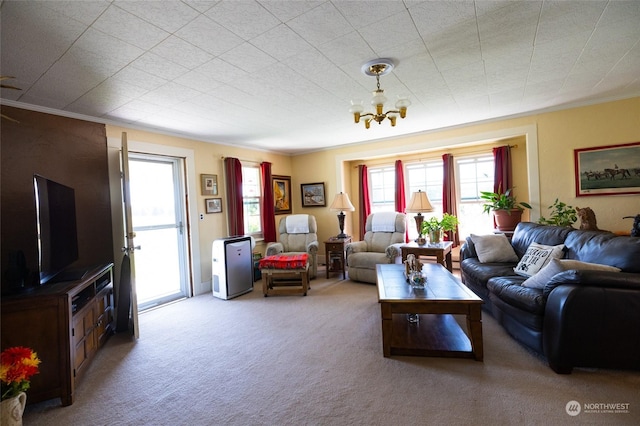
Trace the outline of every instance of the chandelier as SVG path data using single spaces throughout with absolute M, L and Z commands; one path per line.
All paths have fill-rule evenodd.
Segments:
M 389 59 L 377 59 L 368 62 L 362 66 L 362 72 L 367 75 L 376 77 L 377 85 L 377 89 L 372 92 L 373 96 L 371 103 L 376 109 L 375 113 L 371 113 L 361 114 L 364 110 L 361 100 L 352 100 L 349 112 L 353 114 L 355 123 L 359 123 L 362 117 L 366 128 L 370 128 L 371 121 L 375 121 L 381 124 L 385 119 L 389 119 L 391 126 L 395 126 L 398 115 L 403 120 L 406 116 L 407 107 L 412 104 L 407 97 L 399 97 L 395 105 L 396 109 L 384 112 L 384 103 L 388 100 L 384 95 L 384 90 L 380 88 L 380 76 L 388 74 L 394 67 L 394 63 Z

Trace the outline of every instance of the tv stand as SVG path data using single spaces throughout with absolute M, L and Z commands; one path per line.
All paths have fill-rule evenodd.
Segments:
M 27 404 L 60 397 L 63 406 L 72 405 L 75 387 L 97 352 L 114 331 L 113 262 L 87 270 L 81 279 L 56 283 L 48 283 L 29 292 L 2 297 L 1 310 L 2 331 L 1 342 L 2 349 L 14 346 L 24 346 L 32 348 L 41 360 L 40 372 L 32 377 Z
M 60 273 L 55 276 L 44 285 L 72 281 L 77 281 L 83 279 L 88 272 L 88 268 L 76 268 L 74 269 L 70 269 L 61 271 Z

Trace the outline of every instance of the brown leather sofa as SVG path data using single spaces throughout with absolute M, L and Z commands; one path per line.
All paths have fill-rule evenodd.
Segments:
M 520 260 L 531 243 L 555 246 L 564 243 L 564 258 L 617 267 L 621 272 L 585 270 L 565 270 L 554 275 L 544 282 L 544 288 L 530 288 L 522 285 L 526 278 L 518 275 L 512 270 L 518 262 L 480 263 L 472 239 L 468 237 L 461 249 L 460 265 L 462 281 L 485 301 L 485 307 L 516 340 L 546 357 L 551 368 L 558 373 L 570 374 L 574 367 L 588 367 L 640 369 L 640 237 L 617 236 L 609 232 L 581 230 L 523 222 L 518 225 L 510 243 Z

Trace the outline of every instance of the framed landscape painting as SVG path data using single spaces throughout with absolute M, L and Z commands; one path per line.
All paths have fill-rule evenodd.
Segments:
M 633 194 L 640 194 L 640 142 L 581 149 L 574 149 L 575 168 L 576 196 L 614 195 Z
M 291 206 L 291 176 L 285 176 L 273 175 L 272 177 L 274 196 L 275 210 L 275 214 L 291 214 L 292 211 Z
M 301 184 L 302 207 L 322 207 L 326 206 L 325 189 L 324 182 L 320 183 Z
M 206 214 L 214 213 L 218 213 L 222 212 L 222 199 L 220 198 L 213 198 L 209 199 L 205 199 Z

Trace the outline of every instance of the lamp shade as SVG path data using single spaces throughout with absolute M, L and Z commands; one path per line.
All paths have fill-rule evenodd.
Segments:
M 409 204 L 406 209 L 406 212 L 411 213 L 417 213 L 430 212 L 434 210 L 434 209 L 430 202 L 426 193 L 420 190 L 418 192 L 414 192 L 411 197 Z
M 354 211 L 355 209 L 350 200 L 348 194 L 341 192 L 336 195 L 330 207 L 330 210 L 335 211 Z

